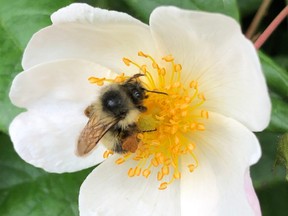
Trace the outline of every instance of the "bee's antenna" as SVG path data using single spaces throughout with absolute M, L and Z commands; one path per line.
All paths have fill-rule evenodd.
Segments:
M 138 77 L 145 76 L 145 74 L 138 73 L 136 74 L 135 74 L 126 81 L 127 83 L 134 79 L 137 79 Z
M 140 73 L 136 73 L 138 74 L 135 74 L 126 81 L 127 83 L 134 79 L 137 79 L 138 77 L 145 76 L 145 74 Z M 146 92 L 157 93 L 155 94 L 160 94 L 169 95 L 167 93 L 158 91 L 150 90 L 149 90 L 145 88 L 142 89 L 145 90 Z
M 145 91 L 153 93 L 160 94 L 169 95 L 167 93 L 158 91 L 150 90 L 145 89 Z

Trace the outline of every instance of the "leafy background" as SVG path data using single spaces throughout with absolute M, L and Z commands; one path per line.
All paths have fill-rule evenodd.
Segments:
M 78 193 L 81 183 L 92 169 L 90 169 L 75 173 L 59 174 L 53 174 L 47 173 L 28 164 L 21 160 L 14 150 L 8 134 L 8 126 L 11 121 L 21 110 L 15 107 L 10 103 L 8 95 L 11 82 L 16 74 L 21 71 L 21 57 L 27 43 L 33 34 L 40 29 L 51 24 L 50 17 L 52 12 L 75 1 L 71 0 L 40 0 L 36 1 L 30 0 L 0 0 L 0 216 L 36 216 L 41 215 L 45 216 L 56 215 L 69 216 L 78 215 Z M 285 166 L 274 167 L 280 137 L 288 131 L 288 43 L 287 18 L 277 29 L 261 49 L 259 54 L 270 91 L 273 104 L 272 120 L 268 128 L 263 132 L 257 134 L 262 146 L 263 155 L 259 163 L 252 168 L 251 172 L 255 188 L 260 200 L 263 215 L 286 216 L 288 211 L 288 185 L 285 179 Z M 94 6 L 126 12 L 147 23 L 151 10 L 160 5 L 174 5 L 184 8 L 224 13 L 234 18 L 240 22 L 245 33 L 262 1 L 258 0 L 168 0 L 87 0 L 82 1 Z M 283 0 L 274 0 L 271 4 L 256 33 L 261 33 L 287 3 Z

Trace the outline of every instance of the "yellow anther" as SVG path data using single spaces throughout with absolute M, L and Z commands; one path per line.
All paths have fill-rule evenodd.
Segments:
M 204 101 L 206 100 L 206 99 L 203 93 L 199 93 L 201 94 L 198 94 L 198 98 Z
M 145 54 L 141 51 L 139 51 L 138 54 L 138 56 L 141 56 L 147 58 L 149 56 Z
M 124 58 L 122 59 L 125 64 L 125 65 L 130 66 L 131 60 L 127 58 Z
M 175 72 L 179 72 L 183 69 L 182 68 L 181 64 L 178 64 L 174 65 L 174 68 Z
M 144 158 L 138 155 L 137 156 L 133 158 L 133 160 L 138 161 L 143 159 Z
M 191 103 L 191 97 L 187 96 L 186 96 L 184 100 L 185 100 L 185 103 Z
M 180 108 L 181 109 L 185 109 L 190 105 L 186 103 L 185 103 L 181 105 Z
M 172 55 L 169 55 L 165 56 L 161 59 L 167 62 L 170 62 L 174 61 L 174 57 Z
M 142 174 L 144 177 L 148 178 L 151 173 L 152 172 L 148 169 L 145 169 Z
M 156 146 L 162 144 L 158 141 L 160 140 L 153 140 L 150 142 L 152 143 L 150 144 L 155 146 L 156 144 Z
M 201 117 L 204 118 L 208 119 L 209 118 L 209 114 L 208 111 L 202 110 L 201 111 Z
M 113 151 L 109 150 L 106 150 L 103 154 L 103 158 L 107 159 L 110 155 L 113 155 Z
M 190 129 L 193 130 L 197 129 L 196 128 L 196 123 L 191 123 L 190 125 Z
M 121 83 L 125 81 L 126 79 L 125 75 L 126 74 L 122 73 L 114 79 L 114 82 L 117 83 Z
M 172 87 L 174 88 L 178 88 L 182 85 L 181 84 L 180 82 L 176 82 L 172 84 Z
M 189 151 L 193 151 L 195 148 L 195 144 L 193 143 L 189 143 L 187 146 L 187 148 Z
M 180 145 L 177 145 L 173 146 L 173 148 L 171 150 L 173 154 L 177 155 L 179 152 Z
M 170 166 L 171 164 L 171 160 L 172 159 L 168 158 L 164 160 L 164 164 L 167 166 Z
M 190 172 L 193 172 L 195 168 L 195 165 L 191 164 L 189 164 L 188 167 Z
M 175 136 L 174 141 L 175 139 L 175 144 L 179 144 L 180 142 L 180 140 L 178 136 Z
M 134 173 L 135 171 L 135 175 L 140 176 L 142 169 L 141 168 L 137 166 L 137 168 L 136 166 Z
M 157 152 L 159 153 L 156 153 L 155 157 L 158 162 L 158 163 L 162 164 L 164 161 L 164 157 L 161 152 Z
M 146 65 L 142 65 L 140 69 L 144 74 L 147 72 L 147 66 Z
M 120 164 L 124 163 L 126 160 L 123 158 L 119 158 L 114 162 L 119 165 Z
M 173 126 L 172 127 L 170 133 L 172 134 L 176 134 L 177 130 L 178 132 L 178 127 L 179 126 L 175 125 Z
M 183 133 L 186 133 L 188 131 L 189 127 L 188 123 L 187 125 L 186 123 L 185 126 L 184 124 L 182 128 L 181 128 Z
M 131 177 L 135 176 L 135 169 L 131 168 L 128 170 L 128 176 Z
M 166 75 L 166 71 L 165 68 L 160 68 L 162 69 L 158 69 L 158 74 L 162 76 L 165 76 Z
M 88 79 L 90 83 L 97 84 L 98 86 L 102 86 L 104 84 L 105 78 L 99 78 L 93 77 L 89 77 Z
M 163 190 L 167 188 L 168 184 L 167 182 L 162 182 L 164 183 L 161 183 L 158 189 L 161 190 Z
M 162 170 L 163 175 L 168 175 L 170 171 L 168 166 L 163 166 L 161 170 Z
M 198 123 L 196 127 L 198 129 L 196 130 L 203 131 L 205 130 L 205 128 L 204 124 L 200 123 Z
M 157 174 L 157 180 L 160 181 L 162 180 L 164 176 L 162 172 L 159 171 Z
M 192 88 L 197 89 L 198 87 L 198 82 L 193 80 L 193 81 L 190 82 L 189 87 Z
M 155 62 L 154 63 L 153 61 L 152 66 L 154 69 L 159 69 L 159 65 Z
M 181 173 L 177 171 L 173 174 L 173 177 L 176 179 L 180 179 L 181 177 Z
M 186 111 L 182 111 L 181 114 L 182 117 L 188 116 L 187 115 L 188 112 Z
M 155 167 L 157 167 L 159 164 L 158 160 L 155 158 L 154 157 L 151 161 L 152 165 Z

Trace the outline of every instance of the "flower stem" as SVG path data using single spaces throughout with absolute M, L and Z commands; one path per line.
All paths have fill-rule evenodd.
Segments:
M 263 0 L 256 14 L 247 30 L 246 35 L 247 38 L 252 39 L 261 21 L 266 13 L 268 8 L 269 8 L 271 1 L 272 0 Z
M 278 26 L 284 19 L 288 14 L 288 6 L 286 6 L 277 16 L 265 30 L 258 38 L 254 44 L 257 50 L 258 49 L 263 45 L 268 38 Z

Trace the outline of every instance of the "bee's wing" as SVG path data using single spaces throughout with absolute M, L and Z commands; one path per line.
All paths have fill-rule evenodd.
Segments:
M 94 113 L 90 118 L 88 122 L 85 127 L 81 133 L 78 141 L 77 152 L 79 156 L 82 156 L 88 153 L 96 146 L 99 141 L 106 133 L 110 128 L 118 122 L 118 120 L 113 118 L 102 118 L 96 114 Z

